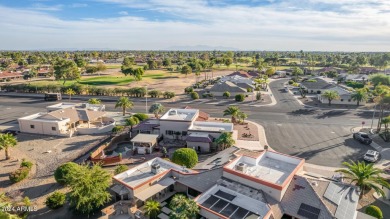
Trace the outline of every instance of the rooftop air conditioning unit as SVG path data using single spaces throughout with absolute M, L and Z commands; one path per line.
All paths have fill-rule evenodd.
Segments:
M 236 169 L 241 172 L 245 172 L 246 170 L 246 164 L 241 162 L 236 165 Z
M 176 115 L 177 113 L 177 111 L 175 110 L 171 110 L 169 113 L 169 115 Z
M 157 164 L 152 164 L 151 167 L 151 171 L 153 174 L 157 174 L 159 172 L 160 168 L 160 164 L 156 163 Z

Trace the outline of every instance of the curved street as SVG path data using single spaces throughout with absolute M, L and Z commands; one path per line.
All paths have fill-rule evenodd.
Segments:
M 339 167 L 343 161 L 361 159 L 363 155 L 370 147 L 366 145 L 363 145 L 352 139 L 351 130 L 352 128 L 361 126 L 362 120 L 367 124 L 371 124 L 372 112 L 365 112 L 354 110 L 322 110 L 303 106 L 289 93 L 284 91 L 284 84 L 288 79 L 272 81 L 269 86 L 278 103 L 273 106 L 253 106 L 237 104 L 244 112 L 248 114 L 248 119 L 264 126 L 268 142 L 271 147 L 277 151 L 307 159 L 308 163 L 327 166 Z M 40 97 L 22 97 L 0 96 L 0 124 L 5 124 L 22 116 L 43 111 L 45 107 L 54 103 L 42 101 Z M 164 103 L 166 108 L 177 107 L 181 107 L 186 105 L 203 110 L 214 117 L 222 117 L 222 112 L 228 105 L 214 105 L 196 101 L 188 103 L 181 101 Z M 145 102 L 137 101 L 134 105 L 133 111 L 138 112 L 145 112 Z M 114 108 L 116 97 L 113 97 L 113 101 L 105 102 L 107 111 L 119 111 Z

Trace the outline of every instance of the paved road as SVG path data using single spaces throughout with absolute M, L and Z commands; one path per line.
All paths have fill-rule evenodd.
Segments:
M 240 105 L 241 110 L 248 113 L 249 119 L 259 123 L 265 127 L 268 143 L 276 150 L 280 152 L 305 158 L 309 163 L 339 167 L 343 161 L 351 159 L 360 159 L 369 147 L 356 142 L 351 137 L 351 128 L 360 126 L 362 121 L 371 124 L 371 113 L 352 110 L 326 110 L 314 109 L 300 105 L 292 95 L 284 91 L 283 83 L 287 80 L 279 80 L 271 83 L 270 86 L 278 103 L 273 106 L 264 106 L 256 107 L 245 105 Z M 21 116 L 43 111 L 46 106 L 54 103 L 52 102 L 45 102 L 40 99 L 24 97 L 10 97 L 0 96 L 0 125 L 12 121 Z M 213 116 L 222 117 L 222 111 L 228 106 L 222 105 L 205 104 L 201 102 L 181 103 L 189 101 L 180 101 L 176 102 L 164 103 L 166 108 L 175 107 L 181 107 L 186 105 L 203 110 L 209 113 Z M 137 101 L 132 111 L 137 112 L 145 112 L 145 103 Z M 105 102 L 107 110 L 119 111 L 114 108 L 115 97 L 113 97 L 113 101 Z M 75 100 L 75 102 L 80 102 L 80 100 Z

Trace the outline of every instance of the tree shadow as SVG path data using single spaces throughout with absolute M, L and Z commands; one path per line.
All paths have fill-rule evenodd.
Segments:
M 318 115 L 314 117 L 317 119 L 324 119 L 334 117 L 338 117 L 343 116 L 347 114 L 348 110 L 332 110 L 331 111 L 323 112 L 322 114 L 318 114 Z
M 317 113 L 319 111 L 316 109 L 297 109 L 299 110 L 295 110 L 287 113 L 289 115 L 295 116 L 308 115 L 312 115 Z
M 97 142 L 98 145 L 99 141 L 98 143 L 96 139 L 95 139 L 90 139 L 92 140 L 79 141 L 75 143 L 69 144 L 65 144 L 70 146 L 65 146 L 67 147 L 61 150 L 65 152 L 69 151 L 76 150 L 81 148 L 92 143 Z
M 57 183 L 49 183 L 47 184 L 39 185 L 25 188 L 21 190 L 23 191 L 25 196 L 27 196 L 31 199 L 33 199 L 38 198 L 42 196 L 50 193 L 53 192 L 59 188 L 60 188 L 60 185 Z

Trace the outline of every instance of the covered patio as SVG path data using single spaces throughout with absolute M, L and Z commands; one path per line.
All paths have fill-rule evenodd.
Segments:
M 135 197 L 139 200 L 143 202 L 144 202 L 151 199 L 154 200 L 163 201 L 171 196 L 175 193 L 171 187 L 172 186 L 173 186 L 175 182 L 176 181 L 171 178 L 167 178 L 163 179 L 160 181 L 137 194 L 135 194 Z
M 157 139 L 159 136 L 160 135 L 152 134 L 145 134 L 139 133 L 132 139 L 131 140 L 132 145 L 133 143 L 133 148 L 136 149 L 137 149 L 138 154 L 152 153 L 153 148 L 157 143 Z

